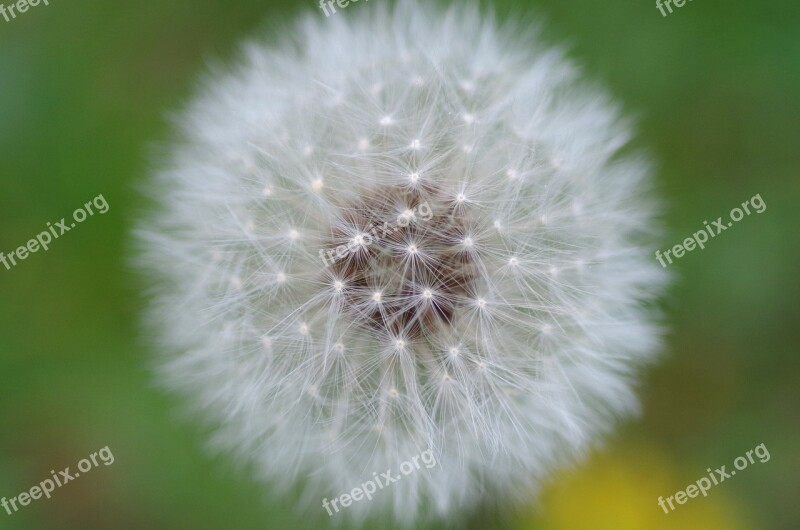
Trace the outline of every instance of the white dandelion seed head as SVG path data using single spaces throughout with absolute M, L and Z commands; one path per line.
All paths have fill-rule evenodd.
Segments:
M 293 43 L 276 49 L 250 43 L 233 73 L 214 75 L 181 117 L 180 139 L 153 182 L 159 211 L 140 229 L 141 261 L 155 278 L 151 315 L 167 354 L 160 368 L 170 387 L 180 390 L 214 426 L 214 444 L 247 459 L 269 482 L 305 486 L 309 507 L 335 497 L 430 448 L 437 466 L 416 470 L 364 502 L 354 503 L 336 517 L 356 519 L 391 509 L 397 520 L 411 522 L 428 515 L 454 516 L 487 495 L 527 497 L 553 468 L 571 462 L 638 405 L 631 388 L 637 371 L 658 350 L 659 334 L 649 305 L 665 284 L 665 274 L 644 248 L 653 235 L 653 201 L 648 198 L 650 169 L 640 158 L 620 152 L 631 132 L 603 91 L 580 82 L 577 70 L 559 51 L 535 42 L 520 43 L 473 7 L 456 6 L 447 14 L 410 0 L 395 8 L 370 4 L 332 18 L 310 17 L 294 29 Z

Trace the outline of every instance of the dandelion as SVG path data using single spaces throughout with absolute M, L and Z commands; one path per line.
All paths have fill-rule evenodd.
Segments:
M 214 445 L 249 461 L 264 479 L 288 488 L 302 484 L 315 511 L 323 497 L 333 497 L 429 448 L 439 464 L 404 477 L 366 502 L 355 503 L 340 517 L 356 519 L 391 510 L 398 521 L 412 524 L 430 516 L 451 517 L 487 498 L 528 498 L 552 469 L 573 462 L 638 405 L 632 390 L 637 370 L 658 351 L 659 333 L 649 306 L 664 285 L 665 274 L 650 257 L 654 204 L 648 194 L 650 170 L 642 158 L 620 152 L 631 132 L 603 90 L 581 83 L 577 70 L 559 50 L 546 47 L 513 26 L 500 27 L 476 8 L 460 6 L 444 12 L 411 0 L 394 7 L 375 5 L 334 19 L 308 18 L 277 49 L 250 43 L 234 71 L 209 76 L 203 90 L 180 116 L 178 141 L 151 184 L 158 210 L 139 228 L 140 260 L 152 279 L 150 316 L 165 354 L 159 368 L 168 386 L 180 392 L 212 426 Z M 352 249 L 326 265 L 318 257 L 347 245 Z M 431 215 L 409 220 L 425 203 Z

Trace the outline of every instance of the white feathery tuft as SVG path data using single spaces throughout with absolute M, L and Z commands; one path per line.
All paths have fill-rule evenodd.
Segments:
M 603 91 L 579 82 L 579 72 L 560 52 L 502 26 L 472 6 L 442 10 L 408 0 L 393 8 L 369 3 L 331 18 L 307 17 L 277 49 L 250 43 L 233 72 L 213 75 L 180 118 L 178 141 L 152 183 L 159 210 L 139 229 L 140 261 L 153 278 L 151 317 L 166 352 L 160 368 L 169 385 L 183 393 L 214 426 L 214 444 L 251 462 L 265 479 L 287 487 L 303 483 L 311 510 L 381 473 L 431 447 L 438 465 L 417 471 L 336 515 L 356 519 L 391 510 L 397 520 L 410 523 L 430 515 L 451 516 L 488 496 L 528 497 L 552 469 L 572 462 L 638 406 L 632 388 L 637 370 L 657 352 L 660 333 L 650 306 L 667 279 L 645 248 L 654 234 L 654 201 L 649 198 L 650 168 L 639 158 L 620 152 L 631 132 Z M 384 223 L 397 229 L 383 235 Z

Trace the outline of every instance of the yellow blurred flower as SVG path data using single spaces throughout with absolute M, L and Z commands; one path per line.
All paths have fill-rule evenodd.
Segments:
M 668 497 L 706 474 L 703 469 L 694 470 L 684 467 L 678 473 L 662 455 L 647 446 L 633 445 L 612 453 L 596 455 L 580 469 L 560 474 L 543 493 L 537 514 L 531 514 L 520 521 L 519 529 L 576 530 L 653 530 L 668 529 L 737 530 L 746 528 L 741 514 L 733 504 L 727 500 L 722 486 L 713 487 L 706 497 L 698 496 L 666 514 L 658 504 L 658 496 Z

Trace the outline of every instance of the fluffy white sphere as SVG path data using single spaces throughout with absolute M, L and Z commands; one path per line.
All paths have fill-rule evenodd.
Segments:
M 212 424 L 215 444 L 244 458 L 268 481 L 304 485 L 310 510 L 322 512 L 321 500 L 342 494 L 409 459 L 431 448 L 437 466 L 418 470 L 337 514 L 338 519 L 391 509 L 400 521 L 457 513 L 490 495 L 527 496 L 554 467 L 573 461 L 613 426 L 614 419 L 637 410 L 632 386 L 636 370 L 658 350 L 658 333 L 649 304 L 664 285 L 664 274 L 646 250 L 653 226 L 648 167 L 641 159 L 621 152 L 631 133 L 604 92 L 578 82 L 578 72 L 559 50 L 544 47 L 517 27 L 500 26 L 473 7 L 457 6 L 446 12 L 408 0 L 391 9 L 376 3 L 355 4 L 331 17 L 307 16 L 277 48 L 250 43 L 233 71 L 209 76 L 203 90 L 181 115 L 178 138 L 152 184 L 159 209 L 140 229 L 141 261 L 154 279 L 151 316 L 167 353 L 160 367 L 170 386 L 180 390 Z

